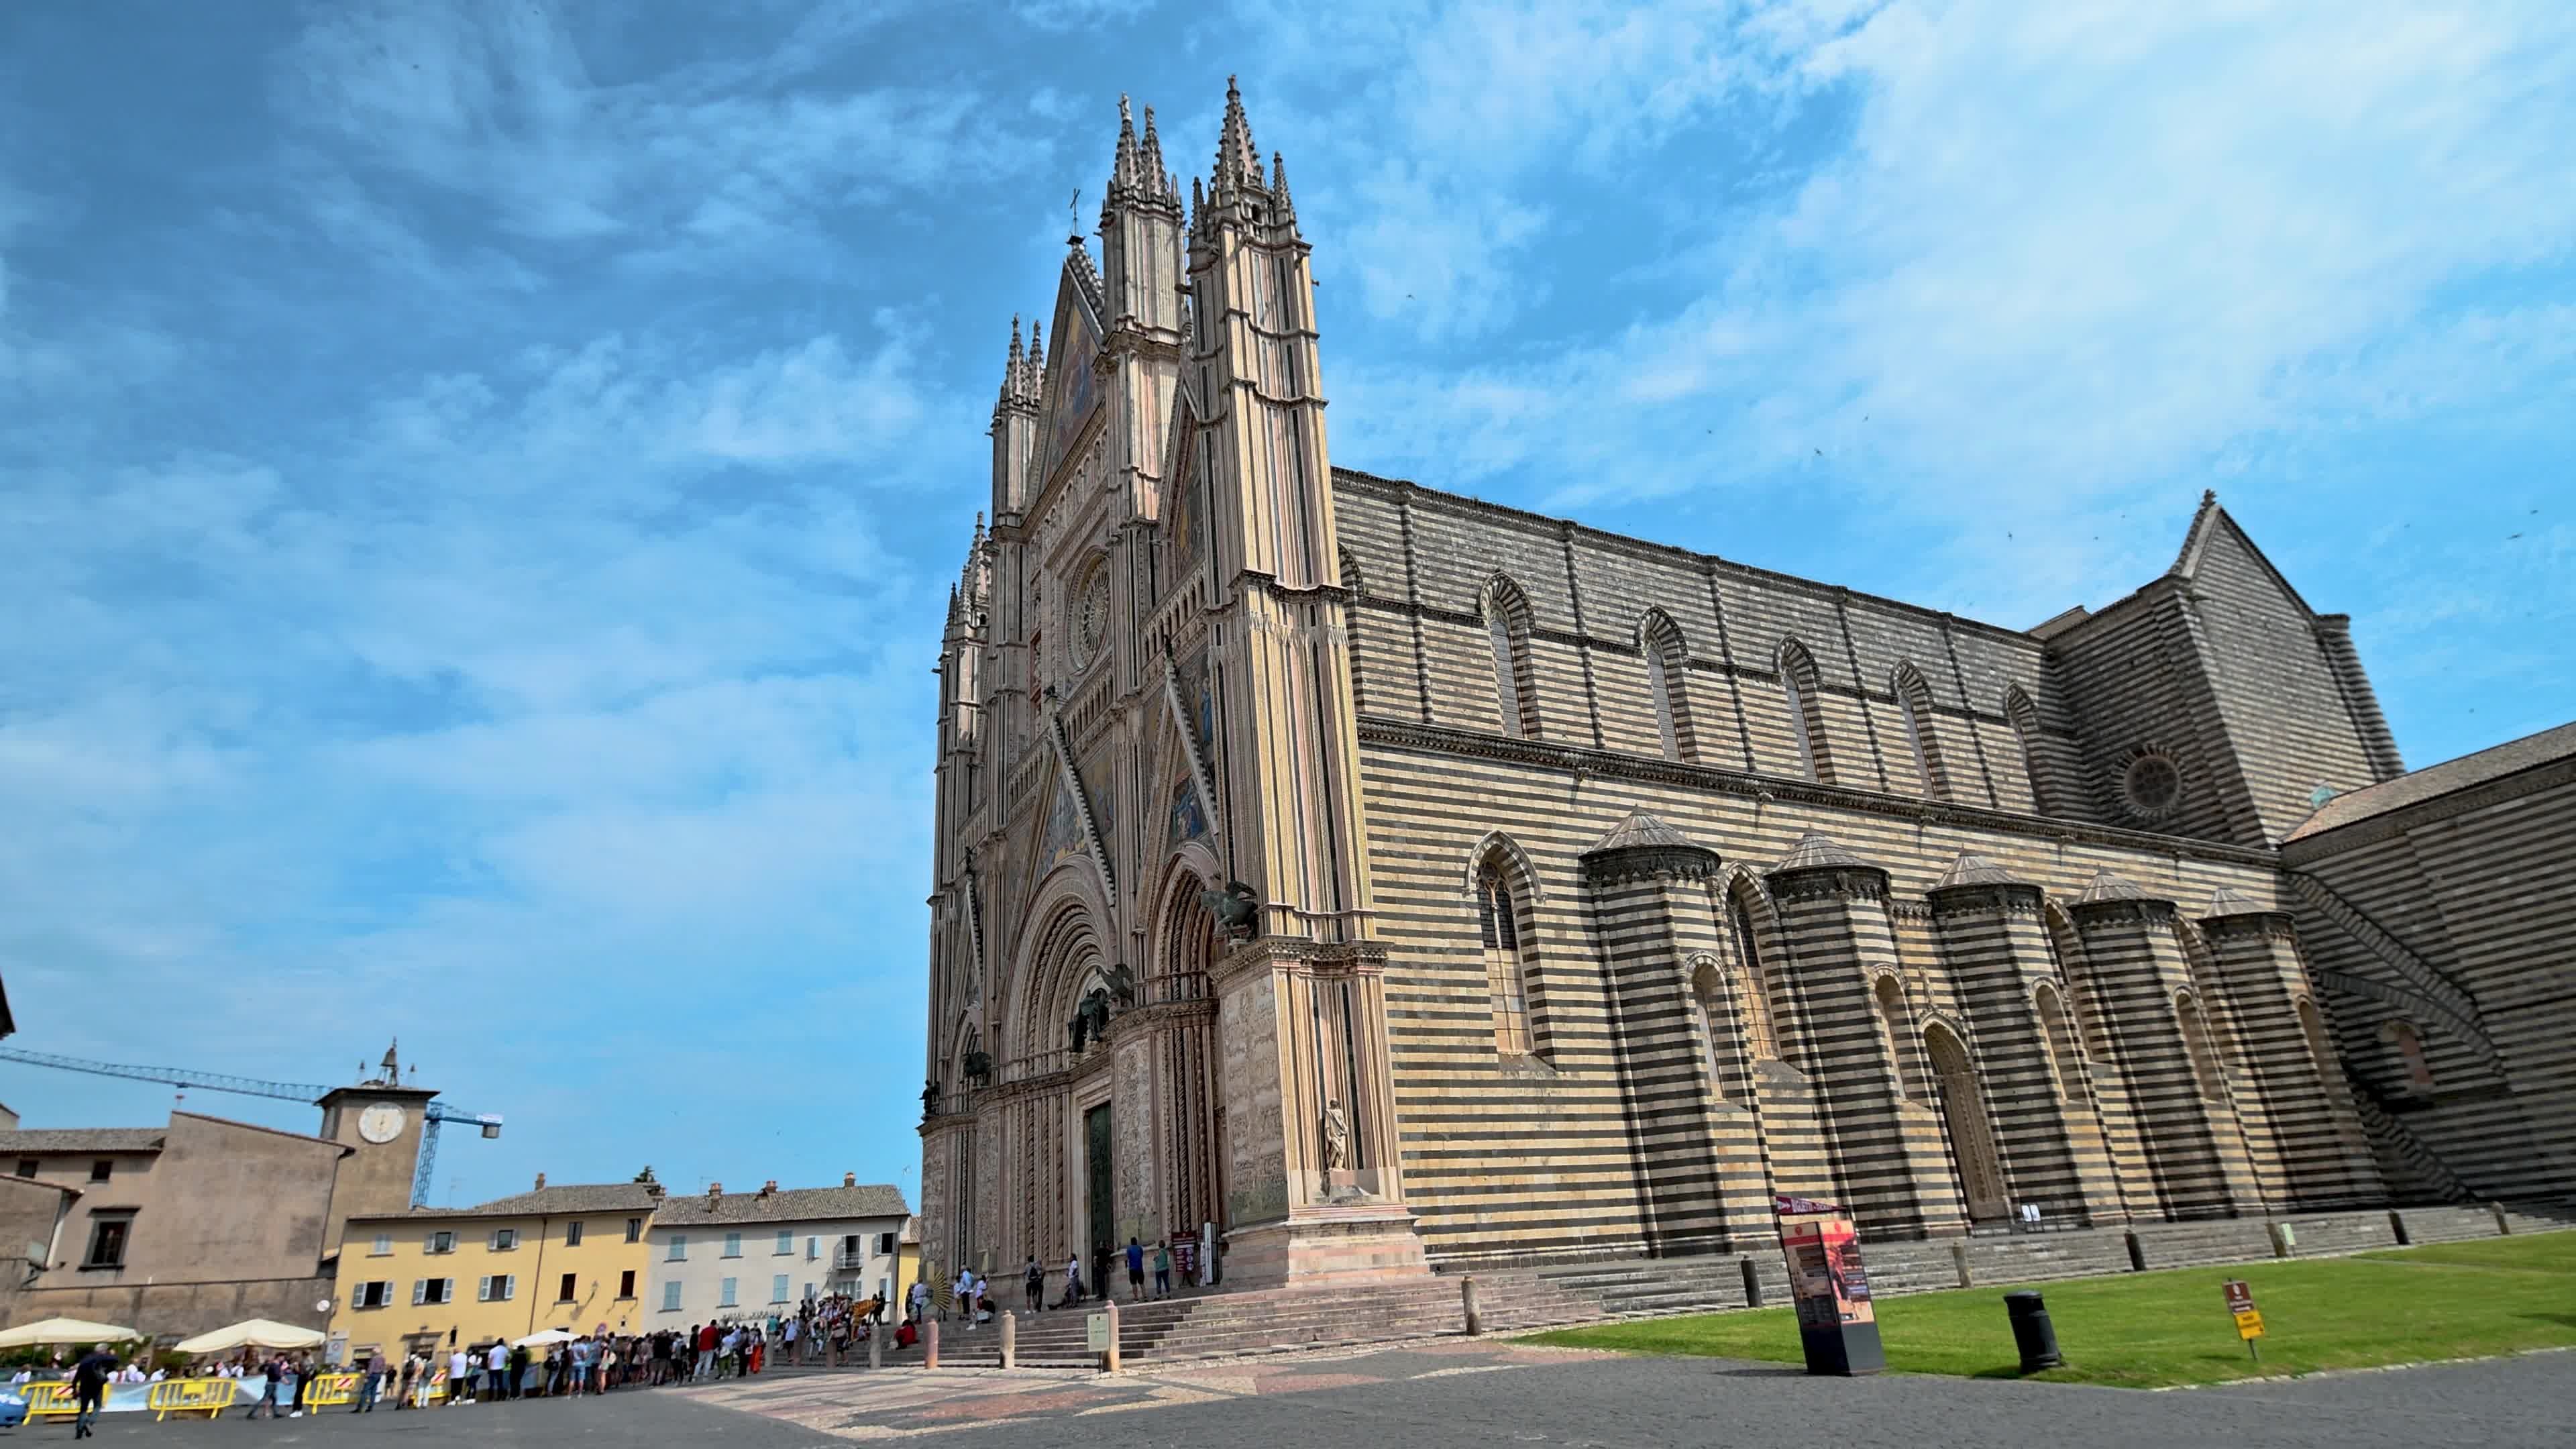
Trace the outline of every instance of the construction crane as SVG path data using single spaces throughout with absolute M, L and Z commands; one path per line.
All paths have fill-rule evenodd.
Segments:
M 173 1067 L 122 1064 L 56 1055 L 0 1045 L 0 1059 L 62 1070 L 159 1083 L 183 1090 L 194 1089 L 315 1104 L 336 1088 L 319 1085 L 265 1080 L 222 1074 L 195 1072 Z M 504 1118 L 499 1114 L 471 1113 L 434 1100 L 424 1104 L 422 1133 L 410 1204 L 415 1209 L 427 1206 L 432 1184 L 441 1125 L 449 1121 L 473 1123 L 485 1139 L 499 1138 Z M 393 1053 L 388 1053 L 388 1075 Z

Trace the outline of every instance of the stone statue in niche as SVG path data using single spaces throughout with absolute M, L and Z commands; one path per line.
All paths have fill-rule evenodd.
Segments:
M 1323 1152 L 1324 1167 L 1328 1173 L 1340 1172 L 1349 1168 L 1350 1124 L 1346 1113 L 1337 1099 L 1327 1103 L 1322 1118 Z
M 1095 988 L 1081 1000 L 1068 1027 L 1072 1049 L 1076 1054 L 1082 1051 L 1087 1041 L 1104 1040 L 1111 1013 L 1111 999 L 1107 988 Z
M 1122 962 L 1110 967 L 1104 978 L 1106 988 L 1110 995 L 1112 1007 L 1120 1011 L 1130 1009 L 1138 1003 L 1137 981 L 1132 968 Z

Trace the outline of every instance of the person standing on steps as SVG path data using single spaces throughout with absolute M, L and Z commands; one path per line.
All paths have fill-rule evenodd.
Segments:
M 1154 1296 L 1158 1299 L 1168 1296 L 1171 1291 L 1171 1279 L 1172 1261 L 1168 1241 L 1158 1243 L 1154 1257 Z
M 1065 1270 L 1065 1283 L 1064 1296 L 1059 1302 L 1058 1307 L 1076 1307 L 1082 1302 L 1083 1292 L 1080 1256 L 1078 1252 L 1069 1254 Z
M 1145 1256 L 1138 1240 L 1132 1236 L 1124 1251 L 1126 1271 L 1130 1287 L 1131 1301 L 1142 1301 L 1144 1296 Z
M 1024 1283 L 1025 1297 L 1030 1312 L 1034 1313 L 1044 1310 L 1045 1274 L 1034 1254 L 1028 1255 L 1024 1272 Z

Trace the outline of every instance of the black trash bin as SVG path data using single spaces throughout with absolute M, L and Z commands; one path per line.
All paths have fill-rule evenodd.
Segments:
M 2062 1359 L 2052 1324 L 2041 1294 L 2035 1291 L 2018 1291 L 2003 1295 L 2020 1359 L 2020 1371 L 2025 1374 L 2060 1366 Z

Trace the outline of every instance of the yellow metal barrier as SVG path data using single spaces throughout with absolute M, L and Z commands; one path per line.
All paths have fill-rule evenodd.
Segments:
M 153 1411 L 156 1423 L 172 1414 L 202 1413 L 212 1419 L 236 1402 L 242 1379 L 217 1377 L 166 1380 L 151 1384 L 146 1407 Z
M 65 1380 L 33 1381 L 23 1387 L 23 1395 L 27 1403 L 27 1421 L 32 1422 L 46 1418 L 74 1417 L 78 1411 L 73 1385 Z
M 304 1401 L 307 1409 L 351 1405 L 357 1401 L 358 1387 L 363 1375 L 355 1372 L 329 1372 L 316 1375 L 313 1384 Z

